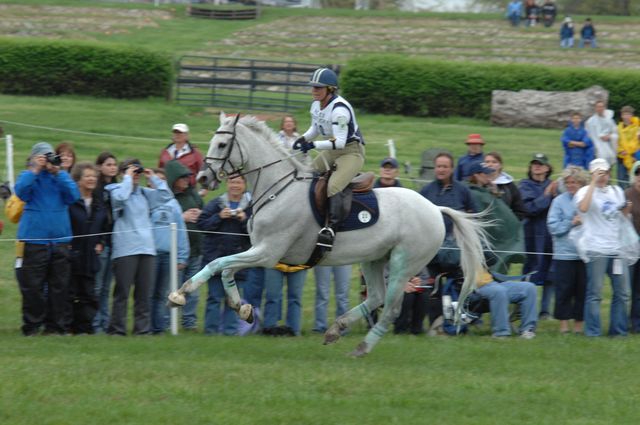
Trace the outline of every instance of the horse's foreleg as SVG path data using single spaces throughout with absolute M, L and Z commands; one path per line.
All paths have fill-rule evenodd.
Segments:
M 376 309 L 383 304 L 384 296 L 384 267 L 386 259 L 373 262 L 361 263 L 361 269 L 364 275 L 367 288 L 367 296 L 366 300 L 346 313 L 337 318 L 325 333 L 324 344 L 330 344 L 336 342 L 347 328 L 353 323 L 364 318 L 373 326 L 373 322 L 371 314 Z

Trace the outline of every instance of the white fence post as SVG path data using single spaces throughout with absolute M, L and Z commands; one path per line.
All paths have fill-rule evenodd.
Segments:
M 389 151 L 389 157 L 394 158 L 396 158 L 396 150 L 395 146 L 394 141 L 393 139 L 389 139 L 387 143 L 387 144 Z
M 170 261 L 170 291 L 172 292 L 177 291 L 178 287 L 177 251 L 177 223 L 172 222 L 170 226 L 171 234 Z M 178 335 L 178 308 L 170 308 L 170 329 L 172 335 Z
M 15 180 L 14 179 L 14 165 L 13 156 L 14 154 L 13 139 L 12 135 L 7 134 L 5 140 L 6 138 L 6 166 L 7 174 L 6 178 L 13 193 Z

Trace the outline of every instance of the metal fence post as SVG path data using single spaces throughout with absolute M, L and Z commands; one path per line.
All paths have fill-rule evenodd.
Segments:
M 170 225 L 171 236 L 170 257 L 170 292 L 177 291 L 178 287 L 177 251 L 177 223 L 173 222 Z M 170 308 L 170 329 L 172 335 L 178 335 L 178 308 Z

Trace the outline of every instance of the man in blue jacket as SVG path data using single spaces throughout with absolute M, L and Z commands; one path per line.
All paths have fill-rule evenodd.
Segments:
M 31 152 L 29 168 L 21 173 L 17 180 L 15 187 L 16 195 L 25 202 L 24 211 L 18 227 L 17 238 L 25 243 L 22 261 L 22 278 L 19 283 L 22 295 L 22 313 L 23 320 L 22 331 L 25 336 L 37 335 L 42 325 L 46 334 L 65 334 L 67 331 L 65 322 L 69 312 L 68 295 L 70 268 L 68 247 L 72 237 L 68 206 L 74 203 L 80 196 L 76 185 L 67 172 L 61 170 L 59 158 L 49 143 L 39 142 L 34 145 Z M 44 287 L 46 281 L 48 289 L 48 294 L 45 298 Z
M 572 165 L 579 166 L 586 170 L 591 160 L 594 160 L 594 150 L 593 143 L 589 137 L 584 125 L 581 114 L 577 112 L 572 114 L 571 120 L 562 135 L 561 140 L 565 154 L 563 164 L 563 168 Z

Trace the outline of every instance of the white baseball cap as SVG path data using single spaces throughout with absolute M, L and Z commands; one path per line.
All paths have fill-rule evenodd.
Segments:
M 173 131 L 177 131 L 183 133 L 187 133 L 189 132 L 189 128 L 186 124 L 182 123 L 180 123 L 173 125 L 172 130 Z
M 602 158 L 596 158 L 589 163 L 589 173 L 593 173 L 598 170 L 609 171 L 610 169 L 610 165 L 608 161 Z

